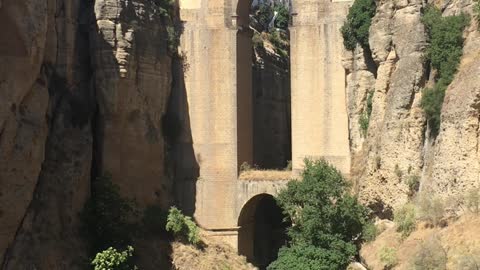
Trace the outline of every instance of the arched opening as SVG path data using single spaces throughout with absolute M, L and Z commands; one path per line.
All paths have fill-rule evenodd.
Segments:
M 251 263 L 260 269 L 265 269 L 273 261 L 277 258 L 278 250 L 286 243 L 286 231 L 287 225 L 284 221 L 284 216 L 281 209 L 277 204 L 273 196 L 266 194 L 261 194 L 252 198 L 246 203 L 241 211 L 238 224 L 240 228 L 238 238 L 238 250 L 240 254 L 246 256 L 247 261 Z
M 237 64 L 238 114 L 239 165 L 246 161 L 252 168 L 269 169 L 284 169 L 291 159 L 291 96 L 290 73 L 290 38 L 288 28 L 290 20 L 291 5 L 289 0 L 238 0 L 237 13 L 237 25 L 238 29 L 237 42 Z M 250 148 L 243 147 L 247 141 L 254 147 Z M 246 134 L 250 135 L 251 141 L 247 140 Z

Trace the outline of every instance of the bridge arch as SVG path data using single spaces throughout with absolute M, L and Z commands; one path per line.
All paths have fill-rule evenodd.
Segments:
M 263 193 L 253 197 L 243 205 L 238 220 L 239 231 L 238 234 L 238 252 L 246 257 L 248 262 L 252 263 L 260 269 L 265 269 L 273 261 L 277 258 L 278 251 L 285 243 L 286 239 L 286 229 L 287 225 L 284 221 L 284 216 L 281 209 L 277 204 L 273 196 L 267 193 Z

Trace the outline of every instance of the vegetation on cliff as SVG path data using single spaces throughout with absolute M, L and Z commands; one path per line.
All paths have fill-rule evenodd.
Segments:
M 426 51 L 426 59 L 430 61 L 432 68 L 436 70 L 435 85 L 431 88 L 424 88 L 421 105 L 426 114 L 427 120 L 431 131 L 431 135 L 436 136 L 440 127 L 441 115 L 441 111 L 447 87 L 452 82 L 462 55 L 463 45 L 463 30 L 469 23 L 469 17 L 464 14 L 454 16 L 442 17 L 442 12 L 437 8 L 429 5 L 426 9 L 422 20 L 426 28 L 430 41 Z
M 369 48 L 368 37 L 369 39 L 369 30 L 373 16 L 375 15 L 376 5 L 374 0 L 355 0 L 353 4 L 350 8 L 345 22 L 341 29 L 342 37 L 343 35 L 344 45 L 347 50 L 354 50 L 357 44 L 364 48 Z
M 290 181 L 286 188 L 279 193 L 277 200 L 293 225 L 288 229 L 288 235 L 290 239 L 288 245 L 280 249 L 277 260 L 268 267 L 269 270 L 322 269 L 344 269 L 357 252 L 356 242 L 361 238 L 365 226 L 368 222 L 367 209 L 358 203 L 357 199 L 349 194 L 349 185 L 338 170 L 323 160 L 317 161 L 305 160 L 305 170 L 302 173 L 302 181 Z
M 474 12 L 477 22 L 479 25 L 480 26 L 480 0 L 476 0 L 475 3 L 474 8 Z M 480 28 L 479 26 L 478 29 L 480 32 Z
M 373 105 L 373 99 L 374 91 L 370 90 L 367 94 L 366 105 L 364 110 L 359 119 L 359 123 L 361 130 L 361 132 L 362 136 L 366 137 L 370 121 Z
M 169 211 L 169 215 L 168 215 L 166 227 L 167 231 L 171 232 L 177 237 L 179 237 L 179 239 L 195 246 L 199 245 L 201 242 L 199 234 L 199 229 L 195 222 L 189 217 L 182 214 L 182 213 L 179 209 L 175 207 L 171 207 Z

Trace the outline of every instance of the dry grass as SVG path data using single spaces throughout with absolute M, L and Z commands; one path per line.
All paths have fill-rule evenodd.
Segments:
M 277 180 L 279 181 L 286 180 L 290 180 L 293 178 L 292 175 L 292 171 L 272 170 L 248 170 L 240 173 L 239 179 L 241 180 L 260 181 L 273 181 Z
M 245 257 L 237 255 L 233 248 L 222 242 L 211 238 L 202 233 L 202 239 L 206 246 L 202 249 L 198 249 L 190 245 L 188 245 L 178 242 L 174 242 L 172 245 L 173 252 L 172 253 L 173 269 L 178 270 L 253 270 L 258 269 L 247 263 Z
M 424 242 L 433 237 L 438 237 L 444 250 L 447 251 L 447 269 L 457 270 L 459 261 L 466 256 L 472 256 L 480 259 L 480 221 L 480 216 L 467 215 L 462 217 L 458 221 L 451 222 L 449 226 L 442 228 L 431 228 L 424 223 L 419 225 L 417 230 L 408 237 L 402 241 L 401 233 L 396 232 L 395 228 L 390 228 L 378 236 L 375 241 L 365 244 L 361 250 L 361 256 L 371 270 L 382 270 L 384 266 L 380 260 L 378 255 L 381 248 L 386 246 L 397 249 L 398 259 L 398 265 L 392 269 L 399 270 L 410 270 L 413 259 Z

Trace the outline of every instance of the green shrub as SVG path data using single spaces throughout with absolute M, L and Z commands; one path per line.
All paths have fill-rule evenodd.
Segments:
M 359 123 L 361 130 L 361 134 L 365 137 L 367 134 L 371 115 L 373 106 L 373 97 L 374 91 L 369 91 L 367 94 L 366 104 L 365 109 L 361 115 L 359 119 Z
M 287 171 L 292 171 L 293 167 L 292 162 L 293 161 L 289 160 L 288 159 L 287 164 L 284 170 Z
M 414 270 L 445 270 L 447 261 L 447 255 L 439 240 L 434 237 L 431 237 L 424 242 L 419 246 L 418 250 L 414 256 L 412 266 Z
M 347 17 L 346 21 L 342 27 L 341 31 L 344 41 L 344 45 L 347 50 L 354 50 L 357 44 L 365 48 L 369 47 L 368 41 L 369 35 L 369 30 L 371 23 L 372 18 L 375 14 L 376 9 L 376 5 L 374 0 L 355 0 L 353 4 L 350 8 Z
M 134 210 L 133 203 L 125 199 L 120 196 L 118 186 L 114 185 L 111 180 L 111 176 L 107 174 L 96 179 L 92 184 L 92 192 L 91 197 L 87 202 L 82 212 L 83 232 L 90 240 L 94 253 L 104 250 L 109 247 L 124 248 L 131 243 L 135 225 L 128 220 L 135 214 Z
M 371 221 L 369 221 L 364 225 L 362 234 L 362 238 L 365 242 L 369 242 L 374 241 L 377 236 L 378 236 L 379 232 L 375 224 Z
M 247 162 L 243 162 L 240 166 L 240 172 L 244 172 L 252 170 L 252 169 L 251 165 Z
M 382 263 L 385 267 L 383 268 L 387 270 L 390 269 L 391 269 L 398 264 L 397 253 L 396 249 L 389 247 L 383 247 L 379 252 L 379 258 Z
M 470 190 L 469 190 L 465 196 L 465 204 L 468 210 L 473 213 L 476 214 L 480 214 L 480 188 L 475 188 Z
M 327 249 L 302 243 L 288 247 L 283 247 L 279 250 L 278 259 L 270 264 L 267 268 L 269 270 L 322 270 L 345 269 L 349 262 L 356 252 L 355 246 L 341 241 L 332 242 L 333 249 Z
M 157 6 L 161 16 L 171 19 L 173 11 L 174 3 L 175 3 L 174 0 L 154 0 L 154 2 Z
M 411 204 L 407 204 L 394 211 L 394 221 L 397 226 L 397 231 L 402 233 L 402 237 L 405 238 L 409 236 L 416 228 L 416 218 L 415 207 Z
M 167 219 L 168 213 L 164 210 L 161 207 L 152 205 L 153 206 L 148 206 L 144 211 L 143 218 L 142 220 L 143 226 L 147 233 L 158 234 L 164 233 L 166 229 Z
M 441 223 L 445 214 L 445 204 L 443 200 L 439 197 L 433 196 L 429 194 L 424 193 L 419 195 L 417 199 L 418 211 L 418 217 L 423 220 L 434 226 L 438 226 L 442 224 Z
M 424 89 L 422 97 L 421 106 L 425 112 L 432 136 L 437 136 L 440 125 L 440 116 L 446 89 L 453 79 L 461 59 L 463 48 L 463 30 L 469 23 L 469 17 L 465 14 L 454 16 L 442 17 L 441 11 L 437 8 L 433 6 L 428 6 L 423 14 L 422 21 L 426 27 L 430 42 L 426 50 L 426 58 L 430 61 L 431 65 L 438 73 L 434 87 Z
M 282 35 L 282 33 L 278 31 L 274 31 L 268 35 L 268 38 L 270 42 L 273 46 L 276 53 L 282 57 L 284 59 L 288 58 L 288 53 L 289 47 L 288 42 L 286 39 L 285 35 Z
M 432 136 L 437 136 L 439 131 L 441 120 L 441 111 L 445 94 L 446 88 L 435 85 L 435 88 L 426 88 L 422 91 L 422 95 L 421 106 L 425 112 L 428 124 L 431 130 Z
M 177 237 L 181 240 L 185 241 L 195 246 L 200 244 L 201 240 L 200 241 L 199 229 L 195 222 L 190 217 L 183 215 L 181 211 L 175 207 L 171 207 L 167 219 L 166 230 L 171 232 Z
M 398 164 L 395 164 L 394 173 L 399 179 L 401 179 L 403 175 L 403 171 L 400 168 Z
M 274 11 L 272 6 L 268 3 L 261 3 L 256 9 L 253 13 L 254 18 L 256 19 L 263 28 L 262 30 L 266 31 L 268 30 L 268 26 L 270 22 L 274 15 Z
M 166 27 L 167 35 L 167 43 L 168 51 L 173 55 L 177 55 L 178 53 L 178 47 L 180 43 L 180 35 L 174 26 L 168 26 Z
M 413 174 L 407 177 L 409 178 L 406 179 L 406 183 L 409 189 L 409 195 L 411 196 L 415 194 L 418 190 L 420 186 L 420 176 L 417 174 Z
M 282 4 L 276 4 L 273 10 L 277 12 L 277 16 L 275 22 L 275 27 L 285 30 L 287 30 L 289 25 L 290 17 L 290 13 L 286 6 Z
M 478 26 L 478 27 L 477 31 L 478 29 L 480 32 L 480 0 L 476 0 L 474 6 L 474 14 L 476 18 Z
M 260 34 L 261 33 L 255 32 L 253 35 L 252 39 L 252 43 L 255 49 L 256 48 L 263 48 L 264 46 L 264 42 Z
M 306 159 L 305 168 L 301 175 L 303 181 L 290 181 L 285 189 L 281 190 L 277 198 L 277 202 L 283 209 L 286 216 L 290 219 L 292 226 L 288 228 L 287 233 L 290 239 L 288 247 L 284 247 L 279 253 L 277 261 L 273 262 L 268 269 L 272 270 L 287 269 L 345 269 L 351 258 L 356 252 L 355 240 L 359 238 L 367 221 L 367 209 L 358 203 L 357 199 L 348 193 L 350 186 L 339 171 L 323 160 L 315 161 Z
M 135 270 L 138 268 L 132 264 L 131 261 L 133 254 L 134 249 L 129 245 L 126 250 L 122 251 L 118 251 L 114 248 L 110 247 L 102 252 L 97 253 L 95 257 L 91 263 L 92 266 L 94 266 L 94 270 Z
M 480 269 L 480 258 L 477 258 L 477 260 L 474 256 L 467 254 L 462 254 L 462 256 L 461 257 L 457 259 L 457 268 L 455 269 L 464 270 L 476 270 Z M 477 261 L 478 259 L 478 263 Z

